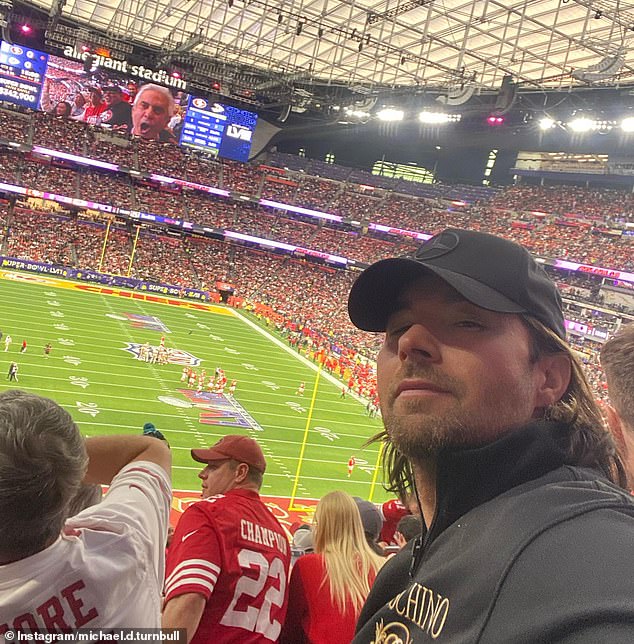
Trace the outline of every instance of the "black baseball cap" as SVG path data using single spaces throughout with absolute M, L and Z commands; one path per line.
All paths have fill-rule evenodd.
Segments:
M 517 243 L 491 234 L 454 228 L 448 228 L 422 244 L 414 254 L 378 261 L 363 272 L 352 286 L 348 303 L 349 316 L 353 323 L 362 330 L 379 332 L 385 330 L 389 316 L 395 310 L 399 296 L 405 286 L 429 271 L 441 278 L 461 294 L 464 298 L 482 308 L 498 312 L 523 314 L 537 319 L 561 338 L 566 339 L 561 297 L 556 286 L 528 251 Z

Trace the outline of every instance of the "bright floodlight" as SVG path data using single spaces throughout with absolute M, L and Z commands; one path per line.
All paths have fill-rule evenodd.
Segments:
M 634 132 L 634 117 L 628 117 L 623 119 L 621 123 L 621 127 L 622 131 L 627 132 Z
M 348 107 L 350 106 L 344 108 L 344 115 L 349 118 L 353 118 L 361 120 L 366 119 L 370 117 L 370 113 L 360 110 L 355 110 L 354 107 Z
M 419 122 L 426 124 L 443 124 L 451 122 L 455 122 L 460 121 L 461 115 L 457 114 L 450 114 L 439 112 L 435 112 L 423 111 L 419 113 Z
M 391 108 L 387 108 L 380 111 L 376 114 L 377 118 L 384 121 L 399 121 L 403 120 L 404 116 L 404 111 Z
M 578 118 L 569 122 L 568 124 L 572 131 L 579 133 L 587 132 L 593 129 L 596 123 L 592 120 L 587 118 Z
M 546 117 L 539 120 L 539 128 L 542 130 L 547 130 L 553 128 L 555 125 L 555 121 L 551 118 Z

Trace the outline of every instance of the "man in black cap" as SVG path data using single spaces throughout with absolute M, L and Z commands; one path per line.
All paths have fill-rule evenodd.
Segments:
M 360 617 L 354 642 L 508 642 L 634 642 L 634 565 L 631 554 L 634 531 L 634 504 L 623 488 L 624 470 L 606 431 L 578 361 L 566 343 L 560 294 L 539 265 L 522 246 L 489 234 L 449 228 L 423 244 L 414 256 L 383 260 L 369 267 L 352 287 L 349 300 L 350 318 L 361 329 L 386 333 L 377 361 L 378 388 L 384 424 L 384 460 L 391 490 L 403 497 L 416 490 L 427 530 L 387 564 L 379 574 Z
M 125 101 L 121 87 L 117 85 L 110 85 L 103 88 L 103 93 L 104 101 L 107 107 L 105 111 L 101 114 L 101 124 L 109 127 L 116 131 L 126 133 L 131 131 L 132 125 L 131 105 Z

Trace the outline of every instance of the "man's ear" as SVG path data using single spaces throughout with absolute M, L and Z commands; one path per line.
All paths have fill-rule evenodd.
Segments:
M 539 377 L 535 403 L 535 408 L 545 408 L 559 401 L 566 391 L 570 383 L 572 371 L 572 365 L 569 356 L 563 353 L 558 353 L 553 355 L 547 355 L 540 357 L 536 365 Z
M 248 475 L 249 469 L 249 465 L 245 463 L 239 463 L 235 471 L 235 482 L 240 483 L 244 482 Z

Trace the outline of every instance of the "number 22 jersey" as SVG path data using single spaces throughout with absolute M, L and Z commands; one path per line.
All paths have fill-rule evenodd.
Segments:
M 224 494 L 204 499 L 187 508 L 181 517 L 168 552 L 165 588 L 165 602 L 185 593 L 196 593 L 205 596 L 206 605 L 197 630 L 191 644 L 226 644 L 234 642 L 244 644 L 277 642 L 287 609 L 287 585 L 290 561 L 289 543 L 282 527 L 254 490 L 234 489 Z

